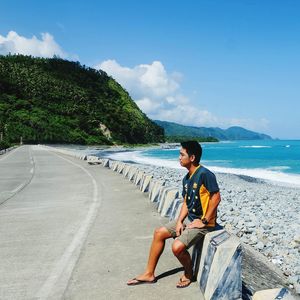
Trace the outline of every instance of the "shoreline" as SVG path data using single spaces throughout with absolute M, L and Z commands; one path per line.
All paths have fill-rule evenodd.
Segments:
M 294 188 L 300 189 L 300 175 L 295 173 L 287 173 L 260 168 L 238 168 L 224 167 L 209 165 L 210 162 L 203 160 L 202 163 L 203 165 L 215 173 L 230 174 L 246 178 L 253 178 L 254 182 L 256 180 L 263 181 L 267 183 L 275 185 L 279 185 L 283 187 Z M 100 155 L 103 157 L 115 160 L 132 162 L 133 163 L 157 166 L 157 167 L 162 166 L 171 168 L 176 169 L 182 169 L 182 167 L 174 160 L 150 157 L 140 155 L 140 152 L 154 148 L 148 148 L 146 149 L 124 149 L 120 150 L 116 149 L 110 150 L 98 151 L 91 153 L 94 155 Z

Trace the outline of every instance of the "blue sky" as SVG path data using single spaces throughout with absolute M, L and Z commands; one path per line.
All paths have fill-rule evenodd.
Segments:
M 183 124 L 199 126 L 217 126 L 223 128 L 236 125 L 268 134 L 275 138 L 300 139 L 300 87 L 300 1 L 294 0 L 276 1 L 260 0 L 228 0 L 186 1 L 166 0 L 138 1 L 134 0 L 102 1 L 66 1 L 62 0 L 42 1 L 2 0 L 0 14 L 0 54 L 14 52 L 49 57 L 56 53 L 66 59 L 77 60 L 86 65 L 103 69 L 122 84 L 145 113 L 152 118 L 172 121 Z

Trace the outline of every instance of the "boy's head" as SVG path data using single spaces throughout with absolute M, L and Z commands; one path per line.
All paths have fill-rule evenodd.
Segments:
M 195 164 L 199 164 L 202 154 L 202 148 L 200 144 L 196 141 L 186 141 L 181 143 L 182 148 L 186 150 L 187 153 L 190 158 L 194 155 L 194 158 L 193 163 Z

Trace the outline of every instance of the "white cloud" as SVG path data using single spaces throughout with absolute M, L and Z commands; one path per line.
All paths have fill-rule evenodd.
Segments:
M 142 64 L 130 68 L 122 66 L 115 60 L 107 60 L 94 67 L 103 70 L 118 81 L 124 88 L 126 88 L 139 107 L 152 119 L 164 120 L 178 123 L 186 125 L 227 128 L 231 126 L 241 126 L 251 130 L 265 130 L 268 126 L 268 121 L 264 119 L 258 120 L 249 119 L 227 118 L 221 118 L 206 110 L 198 107 L 187 97 L 181 92 L 180 83 L 183 77 L 181 73 L 175 72 L 171 74 L 167 73 L 163 65 L 160 61 L 155 61 L 150 64 Z
M 62 49 L 56 42 L 51 34 L 47 33 L 41 33 L 41 39 L 39 39 L 35 36 L 28 38 L 18 35 L 15 31 L 11 31 L 5 36 L 0 35 L 0 54 L 6 55 L 10 53 L 13 54 L 20 54 L 36 56 L 41 57 L 53 57 L 53 55 L 57 55 L 62 58 L 66 58 L 70 56 L 65 52 Z
M 215 122 L 216 118 L 210 113 L 200 109 L 191 104 L 189 99 L 180 92 L 180 82 L 183 76 L 177 71 L 169 75 L 160 61 L 155 61 L 150 64 L 144 64 L 138 65 L 132 68 L 124 67 L 114 60 L 106 60 L 95 67 L 105 71 L 119 82 L 122 86 L 126 88 L 139 107 L 151 118 L 189 124 L 202 125 Z

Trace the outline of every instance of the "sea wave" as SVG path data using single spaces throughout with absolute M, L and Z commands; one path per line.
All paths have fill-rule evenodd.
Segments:
M 236 168 L 231 168 L 215 166 L 211 165 L 212 162 L 207 161 L 205 165 L 214 172 L 234 174 L 237 175 L 243 175 L 261 179 L 268 181 L 273 183 L 286 185 L 294 187 L 300 187 L 300 175 L 283 173 L 281 171 L 289 167 L 284 166 L 271 166 L 270 169 L 252 168 L 254 169 Z M 110 154 L 109 157 L 112 159 L 126 161 L 130 161 L 143 164 L 149 164 L 151 165 L 168 167 L 176 169 L 185 169 L 181 167 L 178 160 L 170 159 L 165 159 L 149 157 L 143 156 L 142 151 L 132 151 L 130 152 L 119 152 Z
M 289 166 L 271 166 L 267 168 L 267 170 L 276 171 L 281 171 L 291 169 Z
M 267 146 L 257 145 L 248 145 L 246 146 L 239 146 L 239 148 L 273 148 L 271 146 Z

